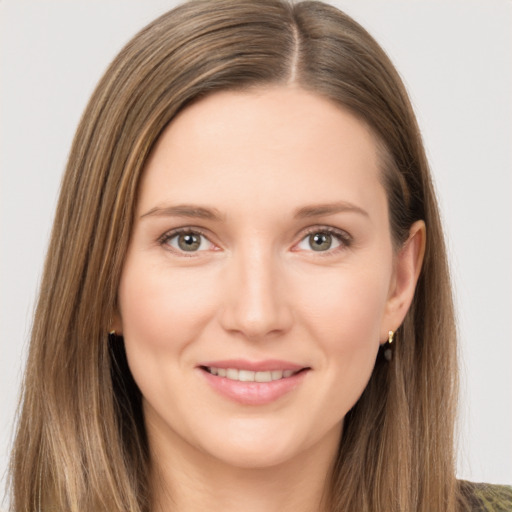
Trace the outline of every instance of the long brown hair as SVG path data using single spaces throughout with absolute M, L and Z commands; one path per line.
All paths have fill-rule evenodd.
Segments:
M 414 220 L 424 219 L 428 238 L 425 259 L 412 306 L 396 336 L 395 350 L 392 362 L 379 358 L 365 392 L 345 418 L 344 433 L 331 483 L 331 511 L 452 512 L 459 509 L 453 454 L 453 430 L 457 387 L 456 336 L 449 275 L 437 205 L 418 126 L 402 81 L 384 51 L 359 24 L 335 8 L 320 2 L 289 3 L 284 0 L 193 0 L 163 15 L 138 33 L 115 58 L 97 87 L 83 115 L 75 136 L 62 186 L 35 315 L 16 440 L 11 462 L 12 506 L 14 511 L 119 511 L 148 512 L 151 506 L 149 478 L 150 459 L 141 407 L 141 395 L 127 367 L 122 340 L 108 339 L 108 330 L 116 309 L 117 288 L 130 235 L 139 179 L 153 145 L 172 118 L 192 101 L 219 90 L 242 89 L 259 85 L 290 83 L 321 95 L 350 110 L 371 128 L 381 145 L 382 176 L 388 195 L 392 235 L 397 248 L 403 243 Z

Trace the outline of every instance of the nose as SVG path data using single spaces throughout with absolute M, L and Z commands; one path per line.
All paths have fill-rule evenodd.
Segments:
M 220 322 L 226 331 L 243 335 L 246 339 L 257 340 L 277 336 L 289 330 L 293 321 L 291 305 L 288 299 L 289 289 L 286 285 L 283 268 L 278 258 L 270 251 L 254 245 L 240 250 L 233 256 L 225 275 L 225 280 L 223 284 L 224 294 L 223 307 L 220 312 Z

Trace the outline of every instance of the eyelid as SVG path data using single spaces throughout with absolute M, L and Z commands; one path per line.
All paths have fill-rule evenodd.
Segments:
M 319 256 L 328 256 L 338 252 L 339 251 L 348 248 L 353 243 L 353 238 L 347 231 L 327 225 L 317 225 L 306 228 L 301 234 L 300 240 L 294 245 L 294 248 L 306 238 L 312 234 L 319 233 L 327 233 L 335 237 L 339 241 L 341 245 L 333 249 L 329 249 L 325 251 L 315 251 L 312 249 L 309 251 L 303 251 L 313 253 Z M 296 251 L 300 251 L 297 248 Z
M 319 256 L 327 256 L 349 247 L 352 243 L 353 239 L 349 233 L 341 229 L 326 225 L 316 225 L 309 227 L 302 231 L 299 241 L 291 248 L 297 252 L 296 246 L 307 237 L 315 233 L 327 233 L 333 236 L 340 242 L 341 246 L 325 251 L 316 251 L 312 250 L 303 252 L 311 252 Z M 171 239 L 181 234 L 188 233 L 198 234 L 203 237 L 211 244 L 218 247 L 211 239 L 206 230 L 202 228 L 194 226 L 183 226 L 185 227 L 174 228 L 166 232 L 157 239 L 158 243 L 174 253 L 187 257 L 193 257 L 200 253 L 207 252 L 206 250 L 186 252 L 178 250 L 166 243 Z
M 179 250 L 169 245 L 168 242 L 171 239 L 181 234 L 190 234 L 190 233 L 199 235 L 203 237 L 211 244 L 216 247 L 218 246 L 215 243 L 211 241 L 210 237 L 206 234 L 205 230 L 201 228 L 193 226 L 186 226 L 172 229 L 166 232 L 157 239 L 158 244 L 162 246 L 166 246 L 166 249 L 172 252 L 181 256 L 188 257 L 192 257 L 196 256 L 200 253 L 208 252 L 207 250 L 193 251 L 188 252 Z

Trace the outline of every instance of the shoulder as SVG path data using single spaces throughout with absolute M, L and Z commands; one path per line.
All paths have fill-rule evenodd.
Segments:
M 469 506 L 469 511 L 474 512 L 512 512 L 512 486 L 504 485 L 498 485 L 482 483 L 477 483 L 466 481 L 459 482 L 461 492 Z

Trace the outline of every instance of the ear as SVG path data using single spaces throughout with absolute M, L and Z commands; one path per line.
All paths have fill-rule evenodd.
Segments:
M 395 257 L 394 274 L 392 279 L 386 306 L 386 310 L 381 328 L 381 340 L 383 344 L 387 340 L 389 330 L 396 331 L 402 323 L 411 304 L 413 299 L 417 283 L 421 270 L 425 251 L 426 239 L 426 230 L 425 223 L 421 220 L 416 222 L 411 226 L 408 238 L 404 245 L 400 248 Z

